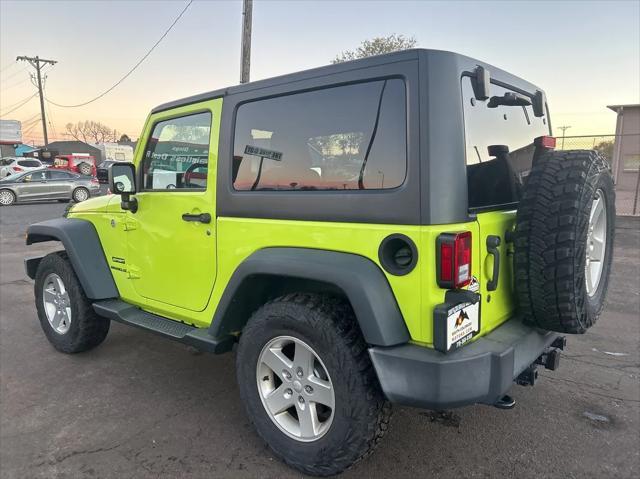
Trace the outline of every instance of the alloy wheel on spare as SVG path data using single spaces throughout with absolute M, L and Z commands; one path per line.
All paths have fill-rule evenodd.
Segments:
M 335 398 L 333 385 L 326 368 L 317 354 L 308 344 L 295 337 L 287 336 L 279 336 L 268 342 L 260 353 L 256 371 L 256 378 L 261 400 L 267 414 L 280 430 L 293 439 L 304 442 L 311 442 L 319 439 L 329 430 L 334 416 Z
M 588 296 L 593 296 L 597 290 L 602 276 L 603 267 L 606 248 L 607 234 L 607 226 L 606 201 L 603 192 L 599 188 L 595 195 L 592 204 L 589 219 L 589 225 L 586 249 L 585 274 L 586 287 Z
M 16 198 L 15 197 L 14 193 L 8 190 L 4 190 L 0 191 L 0 205 L 6 206 L 10 205 L 14 203 Z
M 67 333 L 70 327 L 72 318 L 71 304 L 68 292 L 65 285 L 60 276 L 54 273 L 50 273 L 44 280 L 43 295 L 43 300 L 44 310 L 48 321 L 54 331 L 61 335 Z

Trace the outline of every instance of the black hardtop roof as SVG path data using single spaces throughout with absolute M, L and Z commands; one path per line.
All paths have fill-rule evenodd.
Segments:
M 510 81 L 515 85 L 532 92 L 540 88 L 503 70 L 475 59 L 457 53 L 440 50 L 418 48 L 399 51 L 336 64 L 332 64 L 292 73 L 202 93 L 162 104 L 152 109 L 151 113 L 158 112 L 233 94 L 244 93 L 260 89 L 329 75 L 398 62 L 416 60 L 422 57 L 446 57 L 457 61 L 462 67 L 467 68 L 471 71 L 476 66 L 483 66 L 489 69 L 491 73 L 498 73 L 503 80 Z

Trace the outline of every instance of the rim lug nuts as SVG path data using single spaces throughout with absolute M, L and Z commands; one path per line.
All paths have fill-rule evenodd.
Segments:
M 304 389 L 307 394 L 311 394 L 313 393 L 313 389 L 312 387 L 307 385 Z
M 301 378 L 303 376 L 303 372 L 302 368 L 298 367 L 296 372 L 297 376 Z
M 299 404 L 304 405 L 305 401 L 303 397 L 301 396 L 299 396 L 298 400 Z
M 285 379 L 290 380 L 291 380 L 292 376 L 290 372 L 285 370 L 284 372 L 283 370 L 283 375 Z

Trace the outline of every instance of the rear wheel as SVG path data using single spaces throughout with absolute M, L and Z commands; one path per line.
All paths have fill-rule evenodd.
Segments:
M 11 190 L 3 189 L 4 190 L 0 190 L 0 206 L 8 206 L 13 204 L 16 200 L 16 196 Z
M 544 155 L 535 163 L 529 176 L 518 211 L 515 239 L 515 256 L 516 288 L 521 309 L 525 320 L 534 325 L 544 329 L 567 333 L 583 333 L 594 324 L 603 308 L 610 274 L 615 226 L 615 195 L 613 182 L 606 160 L 595 151 L 578 150 L 550 152 Z
M 79 187 L 74 190 L 72 195 L 74 202 L 78 203 L 84 201 L 88 199 L 90 195 L 88 190 L 87 189 L 82 187 Z
M 279 457 L 291 466 L 307 474 L 327 476 L 341 472 L 371 452 L 386 432 L 391 410 L 381 391 L 361 335 L 349 306 L 341 301 L 318 295 L 304 294 L 292 294 L 277 299 L 265 305 L 254 314 L 242 333 L 237 356 L 237 373 L 240 392 L 248 414 L 259 434 Z
M 34 291 L 38 317 L 42 328 L 50 343 L 58 350 L 67 353 L 76 353 L 91 349 L 103 342 L 109 330 L 110 323 L 108 319 L 98 316 L 94 311 L 91 303 L 85 295 L 65 252 L 57 252 L 45 256 L 40 263 L 36 274 Z

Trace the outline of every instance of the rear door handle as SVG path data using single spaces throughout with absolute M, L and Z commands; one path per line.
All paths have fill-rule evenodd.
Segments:
M 501 238 L 498 236 L 491 235 L 487 237 L 486 244 L 488 253 L 494 256 L 492 278 L 487 283 L 487 290 L 492 291 L 496 290 L 498 285 L 500 265 L 500 253 L 498 248 L 501 243 Z
M 182 215 L 182 219 L 185 221 L 194 222 L 198 222 L 208 224 L 211 222 L 211 215 L 208 213 L 192 214 L 186 213 Z

